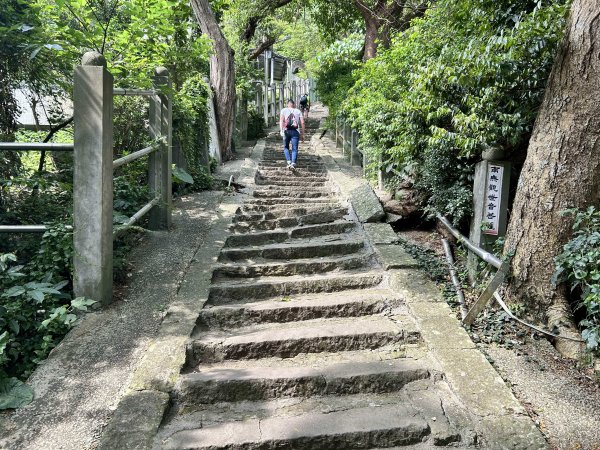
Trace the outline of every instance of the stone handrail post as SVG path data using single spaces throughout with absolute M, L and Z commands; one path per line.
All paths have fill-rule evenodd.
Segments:
M 100 53 L 90 52 L 83 56 L 81 65 L 76 67 L 74 75 L 74 175 L 73 185 L 74 193 L 73 218 L 74 224 L 74 292 L 77 297 L 87 297 L 108 305 L 112 299 L 113 261 L 113 77 L 106 68 L 106 61 Z
M 285 100 L 286 102 L 285 96 L 285 92 L 284 83 L 280 83 L 279 86 L 279 111 L 280 111 L 285 107 L 284 105 Z
M 262 101 L 263 113 L 263 117 L 265 126 L 269 125 L 268 115 L 269 103 L 269 87 L 267 83 L 265 82 L 262 87 L 263 97 Z
M 171 165 L 172 157 L 172 103 L 171 84 L 167 69 L 161 66 L 155 70 L 154 78 L 155 90 L 139 89 L 114 89 L 114 78 L 107 69 L 105 57 L 96 52 L 87 52 L 82 59 L 82 64 L 75 69 L 73 102 L 74 116 L 74 177 L 73 181 L 74 265 L 74 292 L 76 297 L 87 297 L 106 305 L 112 301 L 113 281 L 113 240 L 120 230 L 113 230 L 113 181 L 114 169 L 148 154 L 148 182 L 153 198 L 129 219 L 127 225 L 134 224 L 149 212 L 149 228 L 156 230 L 169 228 L 171 223 L 172 195 Z M 131 153 L 126 156 L 113 161 L 113 95 L 141 95 L 150 97 L 150 132 L 157 141 L 155 145 Z
M 166 230 L 171 226 L 172 196 L 172 104 L 171 83 L 168 70 L 164 67 L 157 67 L 154 74 L 153 81 L 158 94 L 150 98 L 150 129 L 154 138 L 160 139 L 159 150 L 149 155 L 149 172 L 148 177 L 150 190 L 153 196 L 158 199 L 158 203 L 152 208 L 149 214 L 149 228 L 153 230 Z

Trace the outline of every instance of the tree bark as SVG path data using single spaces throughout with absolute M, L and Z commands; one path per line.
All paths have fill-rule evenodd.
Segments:
M 249 17 L 239 38 L 247 43 L 250 43 L 256 32 L 258 26 L 260 22 L 276 9 L 283 7 L 292 2 L 294 0 L 277 0 L 273 1 L 266 1 L 262 6 L 262 10 L 255 15 Z
M 554 257 L 561 252 L 563 246 L 571 237 L 572 220 L 559 214 L 563 209 L 575 207 L 581 208 L 591 204 L 598 204 L 600 196 L 600 65 L 598 54 L 600 50 L 600 0 L 573 0 L 565 37 L 557 55 L 529 145 L 527 156 L 520 176 L 505 243 L 505 251 L 514 253 L 512 264 L 513 277 L 508 292 L 511 302 L 525 302 L 530 314 L 564 336 L 579 337 L 572 318 L 565 286 L 556 287 L 550 282 L 554 269 Z M 572 341 L 558 338 L 556 346 L 561 353 L 573 357 L 579 353 L 580 345 Z
M 404 0 L 395 0 L 390 3 L 385 0 L 378 0 L 372 8 L 367 5 L 364 0 L 354 0 L 354 4 L 364 20 L 365 26 L 365 35 L 363 57 L 364 62 L 376 56 L 379 47 L 388 48 L 391 41 L 391 35 L 393 30 L 403 30 L 407 29 L 412 19 L 419 16 L 423 15 L 426 8 L 425 4 L 421 3 L 416 4 L 416 6 L 407 4 Z
M 211 57 L 210 78 L 210 83 L 214 93 L 215 111 L 221 156 L 224 161 L 233 159 L 232 146 L 232 140 L 235 118 L 235 99 L 236 95 L 235 82 L 234 52 L 227 41 L 207 0 L 192 0 L 192 7 L 203 34 L 207 35 L 213 42 L 213 53 Z
M 379 32 L 380 22 L 377 18 L 373 16 L 367 17 L 363 16 L 365 23 L 365 35 L 364 46 L 363 61 L 366 61 L 375 57 L 377 53 L 377 51 L 379 44 Z

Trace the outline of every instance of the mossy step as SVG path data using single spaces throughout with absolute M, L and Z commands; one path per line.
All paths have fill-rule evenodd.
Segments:
M 382 316 L 365 316 L 361 317 L 310 320 L 292 323 L 256 325 L 228 330 L 197 332 L 188 348 L 188 366 L 192 367 L 202 363 L 213 363 L 228 360 L 247 360 L 275 356 L 285 358 L 293 357 L 301 353 L 314 353 L 340 351 L 375 349 L 393 343 L 416 343 L 421 339 L 413 321 L 407 317 L 401 324 L 399 320 L 394 321 Z

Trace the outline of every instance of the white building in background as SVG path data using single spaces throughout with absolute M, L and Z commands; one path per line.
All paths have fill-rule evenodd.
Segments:
M 21 128 L 38 130 L 46 130 L 50 128 L 51 123 L 56 124 L 60 119 L 56 120 L 52 120 L 53 117 L 68 118 L 73 114 L 73 108 L 72 101 L 66 97 L 58 98 L 48 96 L 44 97 L 37 97 L 34 93 L 27 89 L 19 89 L 12 91 L 20 111 L 17 122 Z M 37 99 L 34 110 L 33 103 L 33 99 Z

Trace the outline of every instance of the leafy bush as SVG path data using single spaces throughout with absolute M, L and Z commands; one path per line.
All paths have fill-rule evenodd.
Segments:
M 255 140 L 261 138 L 265 136 L 265 128 L 264 119 L 263 115 L 258 113 L 257 111 L 252 108 L 248 109 L 248 117 L 247 140 Z
M 123 156 L 136 151 L 149 145 L 151 141 L 149 130 L 149 106 L 147 98 L 139 96 L 114 96 L 114 129 L 113 144 L 116 158 Z
M 43 236 L 39 251 L 27 264 L 19 264 L 15 253 L 0 254 L 0 379 L 8 377 L 26 378 L 57 344 L 76 321 L 75 311 L 85 310 L 95 302 L 85 299 L 72 299 L 69 293 L 72 282 L 70 278 L 72 255 L 72 232 L 63 225 L 57 225 L 50 228 Z
M 578 307 L 584 310 L 586 318 L 580 323 L 584 329 L 582 336 L 586 342 L 589 349 L 598 350 L 600 346 L 600 211 L 593 206 L 581 211 L 576 209 L 566 210 L 565 214 L 574 216 L 573 237 L 564 247 L 563 252 L 555 258 L 556 270 L 554 276 L 554 281 L 565 281 L 569 283 L 572 290 L 581 290 L 581 297 Z
M 346 38 L 337 41 L 332 44 L 324 51 L 308 62 L 309 69 L 314 75 L 317 82 L 316 87 L 317 94 L 325 104 L 329 107 L 330 113 L 333 117 L 337 116 L 341 106 L 348 94 L 348 90 L 354 85 L 355 80 L 353 76 L 353 72 L 360 64 L 360 54 L 362 49 L 364 38 L 358 34 L 353 34 Z
M 150 200 L 150 192 L 147 184 L 140 183 L 126 176 L 114 177 L 113 184 L 113 224 L 123 224 L 144 205 Z
M 561 1 L 524 2 L 515 0 L 492 1 L 487 0 L 442 0 L 432 4 L 423 18 L 415 19 L 408 30 L 397 34 L 388 50 L 381 50 L 375 58 L 361 65 L 349 49 L 334 46 L 315 59 L 319 64 L 311 68 L 317 74 L 319 94 L 334 115 L 346 117 L 360 134 L 359 145 L 375 165 L 381 158 L 383 170 L 414 180 L 428 210 L 443 212 L 458 222 L 470 216 L 471 178 L 482 151 L 492 147 L 504 150 L 508 158 L 518 161 L 523 157 L 565 22 L 566 5 Z
M 210 167 L 208 152 L 209 135 L 208 122 L 208 102 L 210 91 L 208 84 L 198 75 L 190 78 L 185 82 L 175 98 L 173 119 L 174 137 L 178 141 L 185 158 L 187 166 L 186 170 L 193 179 L 193 187 L 196 191 L 210 188 L 212 181 L 209 171 Z

